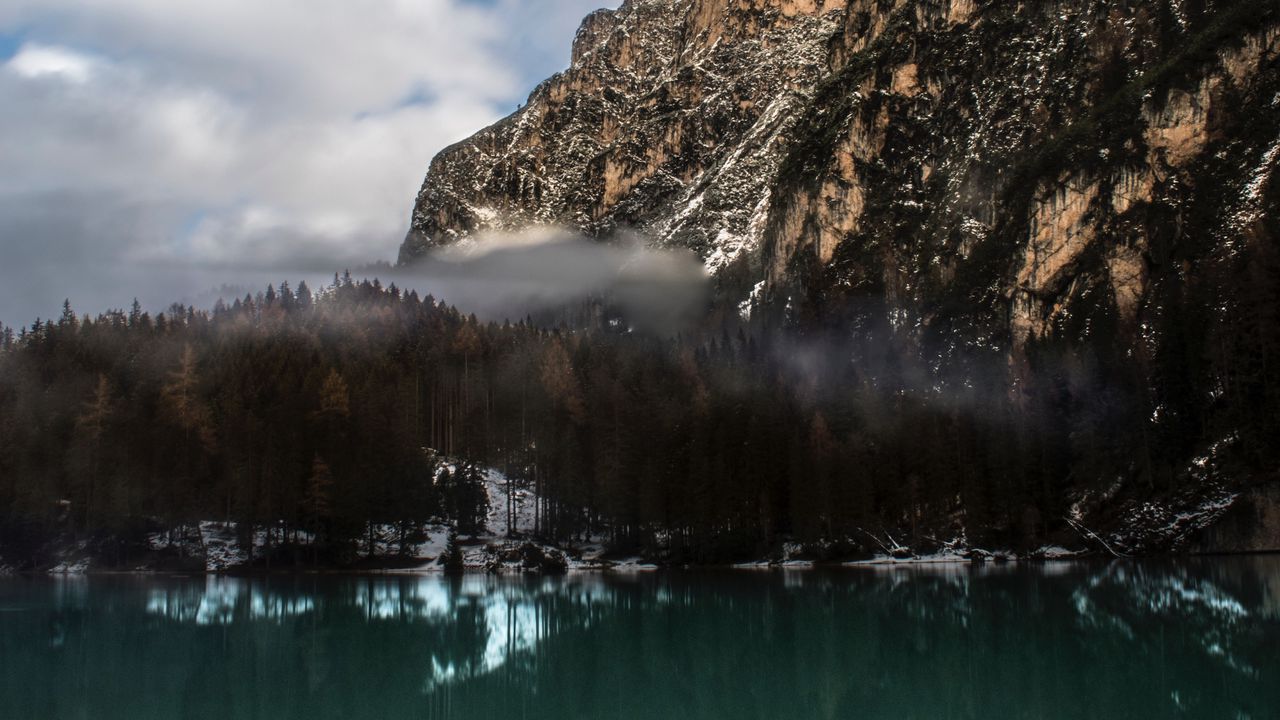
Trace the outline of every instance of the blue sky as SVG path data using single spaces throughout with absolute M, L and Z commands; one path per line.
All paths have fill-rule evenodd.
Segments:
M 0 60 L 6 60 L 14 54 L 22 41 L 22 37 L 20 33 L 15 32 L 13 33 L 0 33 Z
M 160 308 L 181 291 L 239 281 L 249 272 L 266 277 L 393 259 L 423 175 L 434 152 L 517 108 L 537 82 L 567 65 L 573 33 L 589 10 L 618 4 L 599 0 L 364 0 L 360 2 L 227 0 L 196 2 L 188 0 L 0 0 L 0 224 L 0 322 L 17 326 L 56 312 L 65 296 L 82 312 L 127 305 L 135 294 Z

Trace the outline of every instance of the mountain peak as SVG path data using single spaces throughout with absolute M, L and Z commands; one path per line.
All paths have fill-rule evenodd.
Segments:
M 658 242 L 688 246 L 701 253 L 713 271 L 759 243 L 759 214 L 782 159 L 781 142 L 818 81 L 831 71 L 832 43 L 844 29 L 844 0 L 779 0 L 748 2 L 721 0 L 639 0 L 588 15 L 574 39 L 572 67 L 542 83 L 518 112 L 437 156 L 415 206 L 411 231 L 401 251 L 401 263 L 410 262 L 434 245 L 452 243 L 478 231 L 513 228 L 531 223 L 556 223 L 600 237 L 620 227 L 640 229 Z

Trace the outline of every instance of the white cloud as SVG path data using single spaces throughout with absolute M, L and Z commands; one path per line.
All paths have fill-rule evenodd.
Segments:
M 19 34 L 23 43 L 0 73 L 0 231 L 0 320 L 26 322 L 32 310 L 75 294 L 77 273 L 92 274 L 98 287 L 112 262 L 127 266 L 142 262 L 288 267 L 352 264 L 395 257 L 419 185 L 433 153 L 512 110 L 537 79 L 564 64 L 576 22 L 599 2 L 563 0 L 550 9 L 540 0 L 225 0 L 214 3 L 166 0 L 0 0 L 0 33 Z M 122 287 L 114 297 L 87 296 L 81 308 L 126 303 L 134 290 Z M 48 287 L 49 298 L 3 291 L 6 280 L 18 274 L 24 287 Z
M 158 74 L 222 89 L 251 99 L 260 108 L 291 114 L 301 111 L 369 111 L 389 108 L 414 91 L 459 92 L 495 99 L 515 90 L 513 74 L 492 49 L 511 28 L 505 27 L 501 17 L 484 7 L 456 0 L 224 0 L 209 2 L 166 0 L 112 0 L 90 3 L 79 0 L 5 0 L 11 24 L 56 37 L 64 45 L 95 48 L 107 56 L 151 66 Z
M 49 77 L 54 77 L 79 83 L 89 80 L 95 64 L 92 58 L 65 48 L 35 44 L 25 44 L 6 64 L 6 68 L 22 77 L 31 79 Z

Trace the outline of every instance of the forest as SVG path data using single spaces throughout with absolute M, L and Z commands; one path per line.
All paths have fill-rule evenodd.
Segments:
M 349 561 L 358 540 L 373 524 L 395 524 L 409 536 L 430 519 L 452 518 L 463 533 L 473 532 L 485 510 L 475 465 L 495 466 L 537 494 L 536 535 L 550 544 L 601 534 L 617 552 L 639 552 L 674 563 L 716 563 L 760 556 L 783 542 L 803 543 L 819 556 L 883 549 L 899 542 L 918 548 L 965 536 L 968 542 L 1027 549 L 1077 532 L 1068 517 L 1088 498 L 1165 497 L 1274 468 L 1279 405 L 1268 367 L 1276 338 L 1251 328 L 1280 325 L 1242 312 L 1239 325 L 1218 324 L 1187 301 L 1149 354 L 1134 350 L 1119 329 L 1093 324 L 1087 350 L 1058 341 L 1033 342 L 1017 364 L 999 347 L 945 351 L 882 323 L 850 336 L 814 325 L 784 329 L 726 314 L 671 337 L 635 331 L 605 311 L 579 313 L 597 319 L 570 324 L 483 322 L 435 299 L 348 275 L 317 291 L 287 283 L 205 310 L 177 305 L 153 316 L 140 308 L 79 317 L 68 304 L 60 318 L 0 332 L 0 542 L 17 547 L 54 536 L 123 538 L 209 519 L 236 521 L 243 529 L 271 528 L 283 542 L 307 531 L 330 562 Z M 1217 442 L 1209 471 L 1189 458 Z M 456 474 L 437 472 L 444 458 L 459 462 Z

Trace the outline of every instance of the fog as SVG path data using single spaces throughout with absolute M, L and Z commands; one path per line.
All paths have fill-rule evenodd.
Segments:
M 709 283 L 700 261 L 688 250 L 653 248 L 639 235 L 624 235 L 605 242 L 591 240 L 566 229 L 542 227 L 515 233 L 489 233 L 467 240 L 464 244 L 440 248 L 409 268 L 398 269 L 389 276 L 402 287 L 428 293 L 487 320 L 515 320 L 595 297 L 604 298 L 623 312 L 628 322 L 642 329 L 672 331 L 697 318 L 708 299 Z
M 372 279 L 448 303 L 483 320 L 502 321 L 556 313 L 560 308 L 578 308 L 585 299 L 603 300 L 636 329 L 673 333 L 700 316 L 709 298 L 709 282 L 700 262 L 689 250 L 651 248 L 640 235 L 625 235 L 606 241 L 595 241 L 563 228 L 541 227 L 518 232 L 481 234 L 458 245 L 438 248 L 411 267 L 393 267 L 383 262 L 349 263 L 345 257 L 332 260 L 316 258 L 290 265 L 196 264 L 167 261 L 123 262 L 68 243 L 67 251 L 97 258 L 97 272 L 69 275 L 65 288 L 44 288 L 48 275 L 58 276 L 52 262 L 42 257 L 47 248 L 19 254 L 14 260 L 30 272 L 4 273 L 7 281 L 0 285 L 0 321 L 15 327 L 30 325 L 37 317 L 56 317 L 61 311 L 61 298 L 69 299 L 76 313 L 95 315 L 108 309 L 127 308 L 136 298 L 147 312 L 161 312 L 175 302 L 208 310 L 219 298 L 229 302 L 286 281 L 295 286 L 304 280 L 313 291 L 333 283 L 334 275 L 350 273 L 354 280 Z

